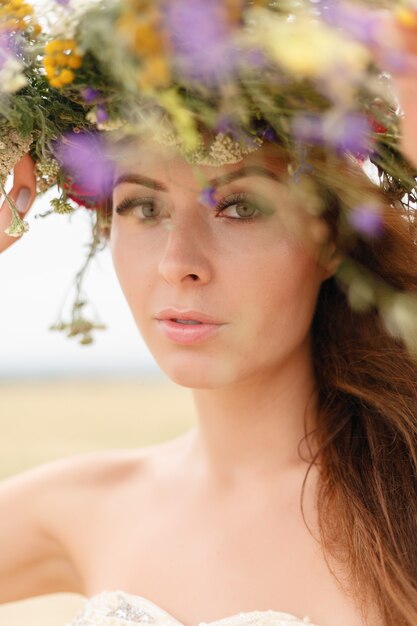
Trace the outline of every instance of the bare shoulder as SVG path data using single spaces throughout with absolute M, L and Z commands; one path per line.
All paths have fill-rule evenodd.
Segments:
M 2 557 L 0 561 L 0 603 L 18 600 L 36 595 L 66 591 L 80 593 L 84 592 L 83 571 L 84 561 L 90 554 L 96 529 L 102 527 L 105 516 L 100 518 L 99 512 L 105 510 L 104 503 L 116 495 L 118 490 L 111 488 L 129 482 L 129 476 L 141 476 L 140 468 L 147 453 L 139 450 L 113 450 L 80 454 L 47 462 L 0 480 L 0 543 L 2 547 Z

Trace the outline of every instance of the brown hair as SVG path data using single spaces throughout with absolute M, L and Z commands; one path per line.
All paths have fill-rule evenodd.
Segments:
M 356 600 L 366 622 L 370 607 L 376 608 L 385 626 L 416 626 L 417 622 L 417 361 L 413 360 L 402 341 L 387 332 L 375 308 L 361 313 L 354 311 L 334 276 L 322 283 L 312 326 L 314 365 L 318 388 L 318 426 L 312 434 L 318 443 L 318 451 L 311 462 L 304 479 L 302 500 L 308 472 L 319 456 L 321 469 L 317 504 L 321 540 L 325 553 L 342 563 L 348 575 L 348 592 Z M 411 213 L 400 210 L 398 199 L 378 190 L 384 209 L 384 232 L 376 238 L 358 238 L 353 249 L 346 250 L 347 242 L 339 237 L 340 206 L 336 197 L 329 195 L 324 216 L 339 250 L 359 262 L 396 289 L 417 292 L 417 272 L 416 223 Z M 110 198 L 97 211 L 102 236 L 109 238 L 112 211 Z M 377 189 L 361 171 L 352 166 L 347 172 L 353 184 L 373 194 Z
M 400 340 L 387 332 L 375 308 L 360 313 L 353 310 L 335 278 L 331 277 L 322 284 L 312 327 L 314 365 L 318 388 L 318 425 L 314 434 L 318 441 L 321 466 L 318 501 L 320 535 L 325 550 L 343 564 L 348 574 L 352 596 L 357 599 L 365 618 L 369 607 L 375 606 L 384 626 L 415 626 L 417 622 L 417 363 Z M 373 239 L 359 238 L 349 255 L 396 289 L 417 292 L 417 255 L 416 236 L 417 224 L 411 212 L 403 210 L 397 198 L 381 192 L 380 196 L 384 207 L 384 233 Z M 325 218 L 332 226 L 337 239 L 337 203 L 330 203 Z M 352 184 L 375 188 L 365 176 L 351 169 Z M 338 248 L 343 248 L 343 242 L 338 240 Z

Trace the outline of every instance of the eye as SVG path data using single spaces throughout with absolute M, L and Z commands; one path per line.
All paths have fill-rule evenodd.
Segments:
M 239 193 L 222 200 L 216 207 L 217 211 L 223 215 L 226 213 L 226 209 L 231 209 L 237 213 L 238 217 L 226 216 L 230 219 L 233 219 L 237 221 L 242 221 L 254 219 L 258 214 L 265 213 L 270 213 L 271 209 L 265 205 L 264 207 L 259 200 L 252 199 L 245 194 Z
M 152 198 L 126 198 L 119 203 L 115 209 L 115 212 L 121 215 L 132 213 L 134 208 L 141 208 L 142 217 L 138 216 L 138 220 L 146 221 L 154 219 L 159 216 L 156 210 L 155 200 Z

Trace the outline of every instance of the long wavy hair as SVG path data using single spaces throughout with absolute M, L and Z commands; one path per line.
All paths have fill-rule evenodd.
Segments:
M 417 626 L 417 360 L 412 357 L 402 341 L 388 333 L 376 309 L 358 313 L 351 307 L 344 291 L 333 275 L 322 283 L 312 324 L 313 353 L 318 396 L 318 421 L 314 432 L 305 433 L 305 440 L 312 434 L 319 446 L 306 472 L 301 497 L 301 509 L 308 472 L 319 457 L 320 476 L 317 500 L 320 540 L 328 566 L 344 589 L 356 601 L 367 624 L 370 607 L 378 614 L 378 626 Z M 346 240 L 339 236 L 340 202 L 336 194 L 329 192 L 326 199 L 326 210 L 323 215 L 338 250 L 356 260 L 392 287 L 417 293 L 417 224 L 412 211 L 404 211 L 389 190 L 377 188 L 359 168 L 347 166 L 345 174 L 365 192 L 378 193 L 383 207 L 384 232 L 375 238 L 358 237 L 353 248 L 346 250 Z M 98 211 L 101 232 L 105 240 L 109 238 L 112 210 L 111 199 L 107 198 Z M 342 564 L 348 579 L 342 582 L 328 560 L 329 556 Z

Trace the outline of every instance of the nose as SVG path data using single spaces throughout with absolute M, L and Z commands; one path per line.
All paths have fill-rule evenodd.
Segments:
M 207 234 L 203 233 L 203 228 L 198 228 L 196 224 L 191 218 L 187 220 L 182 220 L 181 223 L 173 221 L 169 224 L 164 252 L 159 264 L 159 271 L 160 275 L 166 282 L 176 286 L 191 283 L 206 284 L 210 281 L 212 273 L 212 269 L 207 248 Z

